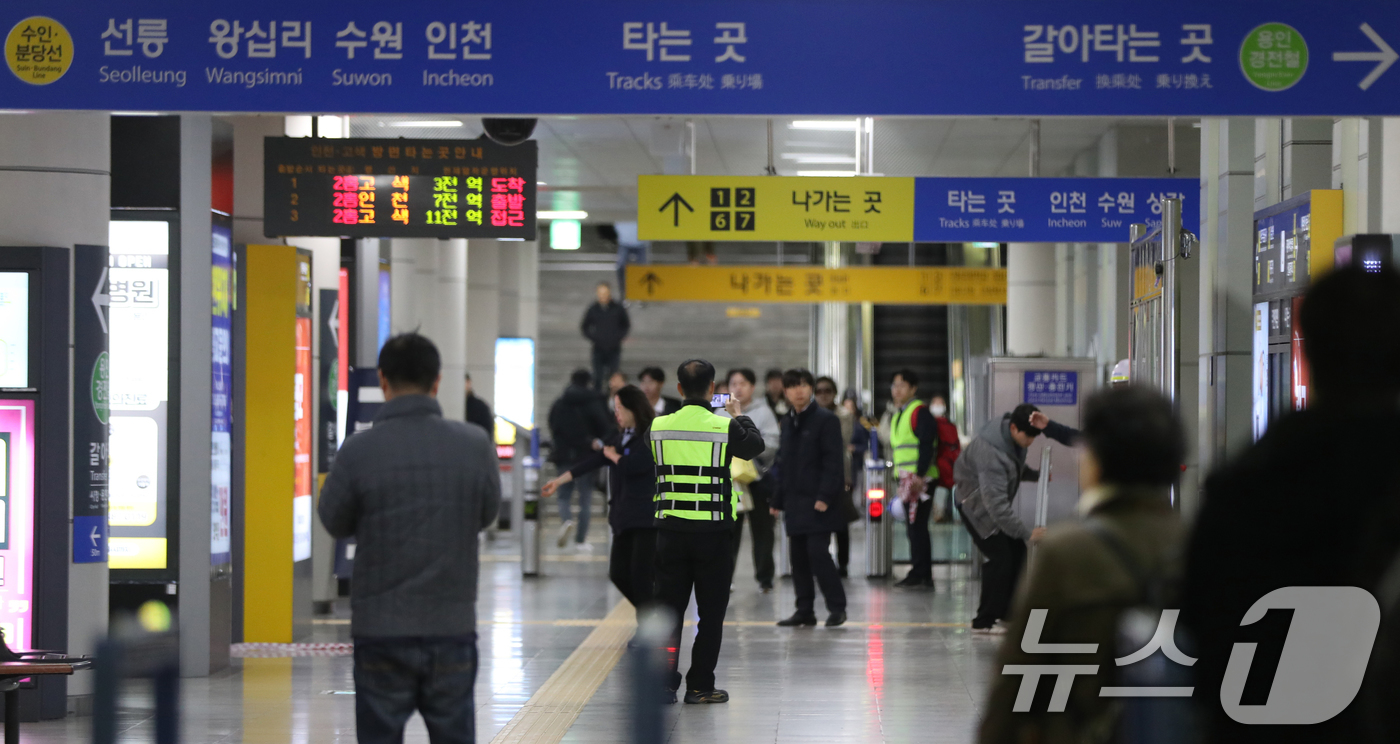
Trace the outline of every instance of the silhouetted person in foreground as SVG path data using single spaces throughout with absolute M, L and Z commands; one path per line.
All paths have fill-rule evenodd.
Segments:
M 1279 686 L 1274 676 L 1291 624 L 1299 624 L 1301 612 L 1273 610 L 1257 621 L 1241 627 L 1246 611 L 1269 592 L 1285 587 L 1360 587 L 1376 595 L 1381 578 L 1400 550 L 1400 485 L 1395 472 L 1400 440 L 1400 276 L 1388 268 L 1376 274 L 1343 267 L 1324 277 L 1309 290 L 1298 317 L 1311 378 L 1307 410 L 1290 413 L 1272 422 L 1263 437 L 1207 480 L 1200 512 L 1188 546 L 1181 620 L 1195 639 L 1195 699 L 1201 706 L 1205 742 L 1365 742 L 1367 701 L 1375 701 L 1382 714 L 1394 717 L 1400 694 L 1391 680 L 1377 679 L 1383 665 L 1372 659 L 1366 683 L 1349 706 L 1328 720 L 1310 725 L 1245 725 L 1229 718 L 1221 701 L 1226 668 L 1236 643 L 1257 643 L 1241 704 L 1261 707 Z M 1307 683 L 1318 693 L 1340 684 L 1326 679 L 1325 670 L 1310 662 Z M 1394 728 L 1369 740 L 1397 741 Z M 1338 622 L 1324 632 L 1345 633 Z

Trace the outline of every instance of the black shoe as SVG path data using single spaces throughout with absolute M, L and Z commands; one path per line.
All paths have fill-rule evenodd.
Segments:
M 761 593 L 766 594 L 772 592 L 774 587 L 771 582 L 760 583 L 760 589 Z
M 847 615 L 845 610 L 831 613 L 825 622 L 825 627 L 837 627 L 843 625 L 847 619 Z
M 814 627 L 817 625 L 817 617 L 813 614 L 796 613 L 789 618 L 777 622 L 777 627 L 797 627 L 801 626 Z
M 677 690 L 663 689 L 661 696 L 661 703 L 667 705 L 674 705 L 677 701 Z
M 688 690 L 684 697 L 685 704 L 696 704 L 727 703 L 729 700 L 729 694 L 723 690 L 716 689 L 707 691 Z
M 843 578 L 848 578 L 848 570 L 846 566 L 840 566 L 839 569 L 839 577 L 845 579 Z
M 912 576 L 908 576 L 903 580 L 893 585 L 898 588 L 914 589 L 933 588 L 934 583 L 932 578 L 919 578 Z

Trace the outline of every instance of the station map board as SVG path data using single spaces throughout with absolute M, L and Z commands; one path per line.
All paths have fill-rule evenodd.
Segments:
M 503 146 L 486 139 L 466 140 L 346 139 L 267 137 L 264 144 L 264 223 L 266 236 L 414 237 L 435 238 L 506 238 L 535 239 L 537 143 L 530 140 L 514 146 Z

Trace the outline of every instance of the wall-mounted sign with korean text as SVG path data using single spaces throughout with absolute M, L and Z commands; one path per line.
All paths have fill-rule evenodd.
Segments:
M 1039 242 L 1126 243 L 1129 238 L 1129 225 L 1143 222 L 1154 228 L 1160 224 L 1163 198 L 1182 199 L 1182 225 L 1198 225 L 1199 182 L 1195 179 L 1107 178 L 918 178 L 915 193 L 914 240 L 922 242 Z
M 1075 406 L 1078 401 L 1078 371 L 1050 371 L 1038 370 L 1023 372 L 1023 402 L 1038 406 Z
M 414 0 L 385 4 L 244 0 L 236 4 L 172 3 L 159 0 L 34 0 L 6 3 L 0 13 L 9 73 L 0 70 L 0 99 L 11 109 L 400 113 L 503 115 L 980 116 L 1394 116 L 1400 113 L 1394 48 L 1400 48 L 1400 3 L 1362 0 L 1319 7 L 1315 0 L 1252 2 L 1189 0 L 1167 3 L 908 2 L 901 0 L 823 1 L 795 4 L 717 0 L 700 3 L 592 3 L 585 14 L 567 0 L 522 0 L 504 9 L 488 4 Z M 859 65 L 831 65 L 832 52 L 859 56 Z M 929 48 L 951 64 L 929 67 Z
M 914 206 L 914 179 L 869 177 L 836 178 L 814 177 L 774 177 L 656 176 L 642 175 L 638 183 L 638 235 L 645 240 L 791 241 L 908 242 L 912 237 Z
M 626 268 L 626 295 L 629 300 L 740 303 L 870 302 L 880 304 L 933 304 L 1000 305 L 1006 302 L 1007 285 L 1005 269 L 948 267 L 860 267 L 833 269 L 805 266 L 689 266 L 629 264 Z
M 1193 179 L 1088 178 L 725 177 L 639 176 L 638 216 L 639 238 L 648 240 L 908 242 L 1127 242 L 1130 223 L 1160 224 L 1163 198 L 1178 198 L 1183 200 L 1183 225 L 1198 224 L 1198 183 Z
M 269 137 L 265 139 L 264 230 L 267 237 L 290 236 L 485 238 L 535 238 L 537 145 L 533 140 L 509 147 L 485 140 L 340 139 Z

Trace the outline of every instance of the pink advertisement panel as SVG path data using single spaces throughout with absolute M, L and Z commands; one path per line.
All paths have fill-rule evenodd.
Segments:
M 32 649 L 32 630 L 35 480 L 35 404 L 33 400 L 0 400 L 0 626 L 11 649 Z

